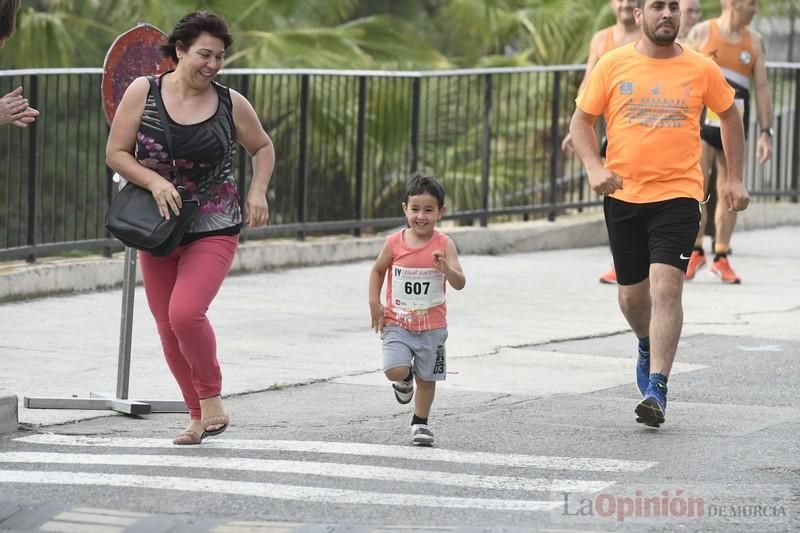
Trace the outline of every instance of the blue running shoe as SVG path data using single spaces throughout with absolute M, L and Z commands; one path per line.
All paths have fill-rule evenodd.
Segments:
M 650 427 L 658 428 L 665 420 L 665 413 L 667 401 L 667 386 L 663 383 L 654 383 L 650 382 L 647 388 L 643 400 L 636 406 L 635 411 L 637 417 L 636 421 Z
M 648 352 L 644 352 L 639 346 L 639 355 L 637 359 L 636 374 L 637 387 L 641 394 L 645 396 L 649 383 L 650 365 L 650 357 Z M 647 357 L 643 357 L 642 353 L 647 353 Z

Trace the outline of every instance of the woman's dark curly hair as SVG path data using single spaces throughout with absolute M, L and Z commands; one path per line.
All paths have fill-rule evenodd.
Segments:
M 165 57 L 171 57 L 177 64 L 178 60 L 176 49 L 179 43 L 188 50 L 201 33 L 207 33 L 223 41 L 226 50 L 232 43 L 233 39 L 229 32 L 227 24 L 223 18 L 207 11 L 195 11 L 184 16 L 177 24 L 168 38 L 168 42 L 160 48 Z

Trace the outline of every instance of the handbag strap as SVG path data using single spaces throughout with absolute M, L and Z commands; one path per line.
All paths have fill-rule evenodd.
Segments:
M 167 153 L 171 161 L 172 167 L 172 171 L 175 177 L 178 186 L 182 186 L 182 178 L 178 170 L 172 147 L 172 139 L 171 130 L 168 117 L 161 94 L 160 84 L 155 81 L 155 77 L 149 77 L 149 79 L 155 103 L 160 116 L 160 120 L 165 137 Z

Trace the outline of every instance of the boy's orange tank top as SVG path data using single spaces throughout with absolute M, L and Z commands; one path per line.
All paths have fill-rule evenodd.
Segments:
M 430 240 L 422 248 L 411 248 L 405 242 L 403 236 L 408 229 L 404 229 L 388 236 L 386 241 L 392 256 L 392 260 L 387 271 L 386 305 L 385 324 L 395 324 L 412 331 L 424 331 L 446 327 L 445 275 L 434 268 L 432 255 L 434 251 L 445 252 L 449 238 L 444 234 L 435 230 Z
M 702 54 L 712 58 L 720 67 L 726 78 L 745 88 L 749 88 L 754 66 L 755 51 L 753 47 L 750 31 L 746 26 L 743 30 L 741 42 L 733 43 L 724 40 L 720 34 L 719 27 L 716 20 L 710 20 L 709 25 L 709 34 L 706 42 L 700 50 Z

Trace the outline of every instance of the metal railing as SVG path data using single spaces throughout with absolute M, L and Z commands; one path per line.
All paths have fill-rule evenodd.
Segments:
M 534 217 L 554 218 L 571 209 L 596 208 L 600 203 L 587 184 L 581 164 L 574 155 L 561 152 L 560 143 L 567 130 L 583 65 L 567 66 L 420 72 L 232 69 L 221 74 L 220 81 L 244 94 L 253 104 L 276 145 L 277 163 L 269 191 L 270 227 L 245 232 L 245 238 L 351 232 L 357 234 L 402 224 L 399 206 L 405 180 L 414 170 L 434 174 L 442 180 L 447 191 L 448 217 L 466 224 Z M 71 251 L 106 251 L 122 248 L 104 229 L 104 214 L 116 187 L 105 164 L 104 151 L 108 130 L 100 100 L 101 69 L 43 69 L 0 72 L 0 95 L 21 84 L 32 104 L 42 112 L 38 120 L 26 129 L 0 127 L 0 259 L 27 258 Z M 750 192 L 759 200 L 797 200 L 800 156 L 800 64 L 769 63 L 768 68 L 774 109 L 775 155 L 766 166 L 755 163 L 755 135 L 750 135 L 746 180 Z M 235 170 L 243 195 L 247 189 L 250 171 L 248 157 L 240 149 Z

